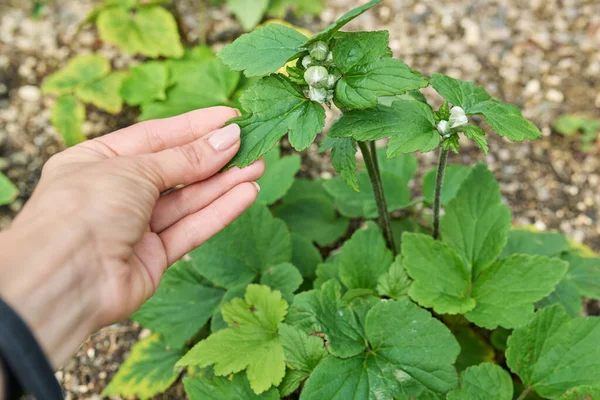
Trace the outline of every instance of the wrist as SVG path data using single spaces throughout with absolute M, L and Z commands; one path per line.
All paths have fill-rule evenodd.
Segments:
M 0 295 L 20 316 L 28 325 L 54 367 L 58 367 L 69 358 L 85 338 L 97 328 L 99 319 L 98 311 L 97 280 L 95 274 L 99 269 L 93 262 L 92 252 L 87 247 L 87 243 L 93 243 L 86 238 L 86 233 L 78 230 L 78 225 L 50 220 L 39 221 L 30 221 L 27 226 L 20 225 L 0 234 Z

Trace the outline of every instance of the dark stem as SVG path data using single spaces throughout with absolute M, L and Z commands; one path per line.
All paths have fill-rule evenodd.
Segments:
M 387 244 L 395 256 L 397 255 L 397 251 L 392 228 L 390 215 L 388 211 L 381 175 L 377 159 L 376 147 L 374 142 L 367 142 L 357 141 L 364 159 L 372 186 L 379 213 L 379 224 L 384 234 Z
M 433 237 L 435 240 L 439 239 L 440 211 L 441 207 L 441 196 L 447 162 L 449 153 L 449 149 L 440 149 L 440 153 L 439 157 L 437 174 L 436 181 L 434 202 L 433 213 Z
M 531 387 L 528 387 L 523 391 L 517 399 L 518 400 L 524 400 L 531 391 Z

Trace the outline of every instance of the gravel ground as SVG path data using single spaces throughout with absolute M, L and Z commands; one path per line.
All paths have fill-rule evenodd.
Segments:
M 519 106 L 543 131 L 544 139 L 533 143 L 511 143 L 491 135 L 489 156 L 485 157 L 465 142 L 461 156 L 452 155 L 451 162 L 471 164 L 486 161 L 501 182 L 503 195 L 513 211 L 516 224 L 532 224 L 541 229 L 556 229 L 600 252 L 600 178 L 599 145 L 591 153 L 581 153 L 577 141 L 552 134 L 551 122 L 562 113 L 579 113 L 600 119 L 600 4 L 595 0 L 384 0 L 383 5 L 359 18 L 348 27 L 353 30 L 389 30 L 394 54 L 414 68 L 426 73 L 443 72 L 458 78 L 474 80 L 486 86 L 494 95 Z M 126 68 L 134 59 L 98 41 L 94 28 L 86 28 L 77 34 L 76 27 L 95 3 L 91 0 L 72 1 L 56 0 L 39 21 L 31 18 L 31 0 L 0 0 L 0 169 L 18 185 L 22 193 L 18 201 L 9 207 L 0 207 L 0 229 L 6 228 L 31 193 L 39 177 L 41 167 L 47 158 L 62 148 L 49 122 L 51 99 L 42 96 L 38 88 L 45 76 L 57 69 L 75 54 L 97 51 L 110 58 L 115 68 Z M 147 333 L 131 322 L 108 327 L 91 337 L 58 375 L 70 399 L 99 399 L 102 390 L 134 342 Z M 222 10 L 210 10 L 202 22 L 197 19 L 198 0 L 175 0 L 188 44 L 204 37 L 217 46 L 239 34 L 239 26 Z M 129 110 L 115 117 L 89 107 L 84 129 L 90 138 L 133 123 L 136 113 Z M 328 7 L 319 19 L 303 18 L 294 22 L 314 30 L 324 27 L 347 9 L 365 1 L 349 0 L 328 0 Z M 327 162 L 312 149 L 304 158 L 304 172 L 309 175 L 328 177 L 332 172 Z M 435 164 L 436 155 L 432 153 L 420 156 L 422 173 Z M 159 399 L 183 398 L 180 384 Z M 433 100 L 439 102 L 433 93 L 426 93 Z

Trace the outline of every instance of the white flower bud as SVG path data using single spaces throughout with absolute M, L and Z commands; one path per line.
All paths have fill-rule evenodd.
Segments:
M 308 92 L 308 96 L 310 100 L 321 103 L 324 103 L 327 99 L 328 93 L 327 89 L 310 87 Z
M 469 123 L 467 122 L 469 122 L 464 110 L 461 107 L 455 106 L 450 110 L 450 117 L 448 122 L 451 129 L 466 125 Z
M 329 52 L 329 48 L 327 44 L 327 43 L 320 41 L 311 45 L 309 49 L 309 52 L 312 58 L 317 61 L 323 61 L 326 59 Z
M 315 88 L 321 88 L 326 87 L 328 80 L 329 73 L 325 67 L 319 66 L 312 66 L 307 69 L 304 74 L 304 78 L 308 85 Z
M 334 90 L 328 90 L 327 92 L 327 96 L 326 100 L 329 104 L 332 100 L 333 102 L 334 94 Z
M 450 129 L 448 125 L 448 121 L 443 120 L 439 122 L 436 127 L 439 133 L 443 136 L 445 136 L 449 129 Z
M 329 64 L 333 64 L 333 53 L 331 52 L 330 51 L 327 55 L 326 60 L 325 58 L 325 63 Z
M 308 68 L 312 63 L 312 59 L 310 55 L 306 55 L 302 60 L 302 64 L 304 68 Z
M 327 87 L 328 89 L 332 89 L 335 85 L 338 79 L 337 77 L 333 75 L 329 75 L 327 79 Z

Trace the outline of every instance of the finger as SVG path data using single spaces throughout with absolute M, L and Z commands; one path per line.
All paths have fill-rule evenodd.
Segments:
M 87 145 L 97 143 L 101 144 L 102 151 L 107 152 L 111 156 L 129 156 L 143 154 L 156 153 L 173 147 L 185 145 L 194 141 L 221 127 L 229 120 L 240 115 L 238 110 L 227 107 L 212 107 L 194 111 L 170 118 L 147 121 L 142 122 L 90 141 Z
M 142 169 L 153 182 L 158 189 L 162 192 L 181 184 L 188 185 L 209 178 L 220 170 L 231 160 L 238 150 L 240 145 L 240 129 L 238 125 L 231 124 L 191 143 L 165 150 L 156 154 L 144 155 L 137 158 L 141 165 Z
M 247 182 L 237 186 L 215 201 L 210 205 L 197 213 L 187 216 L 163 232 L 159 235 L 163 243 L 169 266 L 192 250 L 201 245 L 228 225 L 253 204 L 259 194 L 257 185 Z
M 239 184 L 246 182 L 252 182 L 258 180 L 264 173 L 264 161 L 260 160 L 245 168 L 241 169 L 236 167 L 216 175 L 207 180 L 190 185 L 160 198 L 155 207 L 151 222 L 151 228 L 153 232 L 161 232 L 185 217 L 201 210 L 226 193 Z

